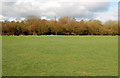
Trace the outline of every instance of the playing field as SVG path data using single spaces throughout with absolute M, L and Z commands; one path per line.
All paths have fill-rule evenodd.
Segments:
M 2 72 L 3 76 L 117 76 L 118 74 L 118 37 L 116 36 L 3 36 L 2 39 Z

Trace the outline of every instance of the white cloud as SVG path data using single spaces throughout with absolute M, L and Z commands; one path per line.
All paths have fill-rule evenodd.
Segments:
M 32 2 L 36 1 L 41 2 L 46 2 L 50 1 L 57 2 L 119 2 L 119 0 L 4 0 L 4 2 L 19 2 L 17 1 L 21 2 L 25 1 L 23 2 Z
M 47 19 L 54 18 L 54 16 L 60 17 L 63 16 L 69 16 L 79 18 L 89 19 L 95 17 L 96 16 L 100 16 L 98 17 L 97 18 L 98 19 L 103 18 L 103 16 L 99 15 L 103 13 L 108 14 L 106 11 L 110 8 L 108 7 L 110 7 L 109 2 L 115 1 L 118 2 L 118 0 L 6 0 L 5 4 L 4 2 L 3 5 L 2 16 L 6 17 L 7 18 L 26 18 L 28 16 L 32 16 L 30 15 L 36 16 L 43 17 L 41 18 L 45 17 Z M 96 15 L 94 16 L 94 14 L 97 13 Z
M 14 17 L 19 16 L 23 17 L 27 15 L 35 15 L 39 16 L 41 15 L 45 15 L 50 17 L 51 16 L 56 16 L 54 15 L 62 16 L 66 15 L 71 16 L 71 15 L 75 16 L 73 15 L 77 16 L 75 15 L 83 16 L 87 14 L 90 14 L 90 12 L 102 11 L 107 10 L 108 6 L 109 8 L 109 3 L 103 2 L 105 3 L 92 2 L 94 3 L 89 2 L 91 3 L 83 3 L 73 2 L 75 3 L 67 2 L 69 3 L 63 2 L 58 2 L 60 3 L 55 2 L 51 2 L 39 3 L 23 2 L 19 2 L 13 3 L 15 2 L 11 2 L 7 3 L 2 4 L 4 5 L 3 8 L 3 15 L 7 16 L 11 16 Z
M 118 20 L 118 7 L 117 7 L 112 10 L 112 11 L 100 13 L 96 13 L 95 17 L 93 18 L 100 20 L 104 22 L 110 20 Z

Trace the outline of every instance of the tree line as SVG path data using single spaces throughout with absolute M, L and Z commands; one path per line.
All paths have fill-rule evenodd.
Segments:
M 57 22 L 55 17 L 55 20 L 49 20 L 41 19 L 37 17 L 35 17 L 31 16 L 26 19 L 22 21 L 6 21 L 2 22 L 2 35 L 118 35 L 118 21 L 115 21 L 109 20 L 103 24 L 100 20 L 93 20 L 83 21 L 85 20 L 76 21 L 76 19 L 75 18 L 71 18 L 67 16 L 62 17 L 58 19 L 58 20 Z

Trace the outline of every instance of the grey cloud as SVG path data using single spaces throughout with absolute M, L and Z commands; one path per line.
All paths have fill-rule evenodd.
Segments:
M 6 17 L 22 17 L 27 18 L 25 17 L 32 15 L 41 17 L 39 16 L 45 16 L 49 18 L 51 18 L 55 16 L 68 16 L 80 18 L 90 18 L 95 15 L 93 14 L 96 12 L 102 12 L 108 10 L 109 6 L 109 2 L 89 2 L 87 3 L 83 2 L 85 3 L 81 2 L 53 2 L 47 1 L 49 2 L 32 2 L 34 3 L 28 2 L 5 2 L 1 5 L 3 5 L 2 11 L 2 15 Z

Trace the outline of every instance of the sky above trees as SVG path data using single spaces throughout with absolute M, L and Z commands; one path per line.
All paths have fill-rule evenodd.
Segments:
M 120 0 L 5 0 L 7 1 L 2 1 L 2 4 L 1 2 L 0 6 L 2 6 L 0 16 L 0 20 L 10 20 L 19 19 L 23 19 L 29 16 L 37 16 L 43 19 L 45 19 L 49 20 L 54 19 L 55 15 L 57 18 L 57 19 L 63 16 L 68 16 L 76 18 L 76 20 L 79 20 L 84 19 L 82 20 L 96 19 L 101 21 L 104 22 L 108 20 L 117 20 L 118 18 L 118 1 Z

